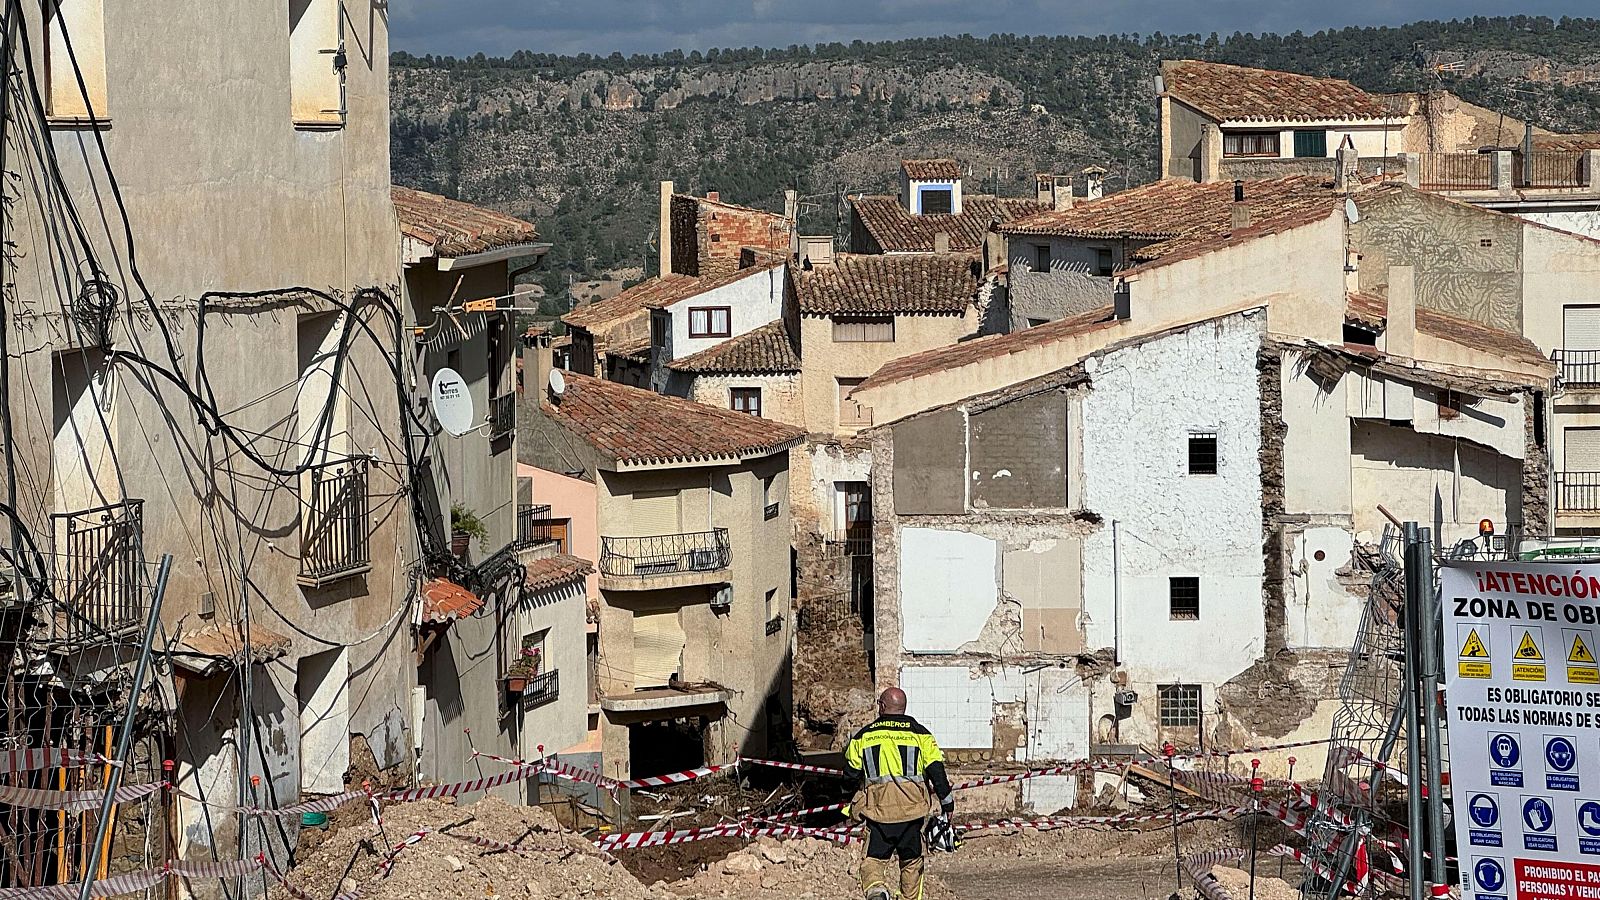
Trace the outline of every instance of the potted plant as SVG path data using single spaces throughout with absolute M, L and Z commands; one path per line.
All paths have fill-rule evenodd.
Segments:
M 452 531 L 451 552 L 458 557 L 465 557 L 472 539 L 476 538 L 481 549 L 486 549 L 488 541 L 488 528 L 472 511 L 459 502 L 451 506 L 451 525 Z
M 538 676 L 540 668 L 540 651 L 536 648 L 521 648 L 517 657 L 508 668 L 506 676 L 506 686 L 509 693 L 520 694 L 525 688 L 529 679 Z

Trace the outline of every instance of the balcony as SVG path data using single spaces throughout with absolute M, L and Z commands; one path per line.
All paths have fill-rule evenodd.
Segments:
M 553 670 L 542 674 L 528 677 L 519 695 L 514 699 L 525 710 L 536 708 L 553 702 L 559 698 L 559 670 Z
M 1595 189 L 1594 173 L 1586 172 L 1586 151 L 1537 149 L 1528 154 L 1519 150 L 1481 151 L 1425 152 L 1419 154 L 1418 184 L 1421 190 L 1439 192 L 1473 192 L 1548 191 L 1554 193 L 1571 193 Z
M 547 504 L 520 504 L 517 511 L 516 548 L 520 550 L 551 544 L 555 544 L 554 553 L 565 553 L 566 534 L 569 520 L 551 518 L 551 506 Z
M 368 512 L 368 457 L 351 457 L 316 466 L 302 476 L 302 517 L 301 563 L 298 581 L 304 586 L 318 587 L 371 570 L 370 538 L 367 526 Z
M 1600 517 L 1600 472 L 1564 472 L 1555 473 L 1556 485 L 1555 500 L 1557 516 L 1564 516 Z
M 600 708 L 611 714 L 632 714 L 647 718 L 681 717 L 684 710 L 706 707 L 725 706 L 732 697 L 731 692 L 714 684 L 646 689 L 600 695 L 599 702 Z
M 831 548 L 847 557 L 869 557 L 873 555 L 872 526 L 870 522 L 852 524 L 843 530 L 826 534 L 824 540 Z
M 727 528 L 703 532 L 627 538 L 603 536 L 600 561 L 601 587 L 614 590 L 652 590 L 669 587 L 715 584 L 727 581 L 731 555 Z
M 120 503 L 51 516 L 57 543 L 56 617 L 59 635 L 68 642 L 97 642 L 143 627 L 146 591 L 142 550 L 142 500 L 131 500 Z
M 490 399 L 488 417 L 490 425 L 490 437 L 491 441 L 499 440 L 515 431 L 516 425 L 516 398 L 515 393 L 507 393 Z
M 1563 386 L 1568 389 L 1587 390 L 1600 390 L 1600 350 L 1557 350 L 1552 353 L 1552 360 L 1556 363 L 1560 380 Z

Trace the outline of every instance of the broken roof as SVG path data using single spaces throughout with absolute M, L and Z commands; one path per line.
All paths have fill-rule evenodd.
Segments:
M 448 257 L 463 256 L 535 241 L 538 235 L 536 225 L 517 218 L 436 194 L 394 185 L 391 192 L 402 234 L 432 247 L 435 255 Z
M 985 360 L 999 358 L 1055 342 L 1071 336 L 1116 327 L 1119 322 L 1113 316 L 1113 307 L 1107 306 L 1074 316 L 1009 333 L 984 336 L 893 360 L 883 365 L 856 389 L 874 388 L 937 372 L 961 367 Z
M 593 565 L 588 561 L 578 557 L 566 554 L 557 554 L 552 556 L 535 559 L 525 563 L 524 587 L 529 590 L 540 591 L 577 581 L 594 572 Z
M 783 264 L 782 260 L 768 261 L 720 276 L 692 276 L 675 273 L 649 278 L 623 291 L 614 297 L 581 306 L 563 316 L 561 320 L 570 325 L 589 329 L 630 316 L 646 309 L 662 309 L 680 301 L 760 273 L 769 271 Z
M 1204 242 L 1226 237 L 1233 232 L 1234 185 L 1230 182 L 1199 183 L 1169 178 L 1080 204 L 1068 210 L 1043 212 L 1002 226 L 1000 230 L 1007 235 L 1032 235 L 1094 239 L 1146 241 L 1151 242 L 1128 253 L 1130 261 L 1147 262 Z M 1334 193 L 1331 179 L 1320 175 L 1293 175 L 1244 183 L 1244 202 L 1252 212 L 1251 230 L 1264 231 L 1280 220 L 1296 222 L 1331 214 L 1343 197 Z
M 248 640 L 244 639 L 245 626 L 237 623 L 224 624 L 216 623 L 180 634 L 171 654 L 175 665 L 197 675 L 207 676 L 226 668 L 236 667 L 242 662 L 264 663 L 285 656 L 291 647 L 291 638 L 256 623 L 251 623 L 248 629 Z
M 422 620 L 427 623 L 440 624 L 469 616 L 483 608 L 485 602 L 481 597 L 448 579 L 440 577 L 429 580 L 421 587 L 422 609 Z
M 953 159 L 939 158 L 941 159 L 907 159 L 901 161 L 901 168 L 909 179 L 929 181 L 952 181 L 961 178 L 960 165 Z
M 1415 313 L 1415 326 L 1418 332 L 1470 348 L 1501 356 L 1509 360 L 1536 365 L 1548 364 L 1550 360 L 1536 344 L 1523 335 L 1430 309 L 1418 308 Z M 1347 297 L 1345 317 L 1347 323 L 1380 330 L 1386 325 L 1388 302 L 1385 297 L 1369 293 L 1352 292 Z
M 555 403 L 543 403 L 543 412 L 614 462 L 643 465 L 730 460 L 769 454 L 797 443 L 803 436 L 802 430 L 746 413 L 727 410 L 579 374 L 567 373 L 565 390 Z
M 984 235 L 993 222 L 1007 222 L 1040 212 L 1048 208 L 1033 199 L 970 195 L 963 195 L 961 214 L 911 214 L 895 196 L 862 196 L 851 199 L 852 208 L 863 227 L 883 252 L 929 252 L 935 249 L 935 234 L 942 232 L 949 235 L 951 250 L 975 250 L 981 247 Z
M 1308 121 L 1383 120 L 1400 115 L 1382 96 L 1371 94 L 1342 79 L 1315 76 L 1194 60 L 1171 60 L 1161 65 L 1166 94 L 1220 121 Z
M 963 253 L 898 253 L 894 254 L 838 254 L 832 264 L 820 264 L 808 270 L 795 270 L 793 280 L 800 312 L 815 315 L 962 314 L 978 292 L 979 266 L 976 256 Z
M 780 319 L 696 353 L 668 363 L 668 367 L 677 371 L 691 373 L 778 374 L 799 372 L 800 360 L 784 322 Z

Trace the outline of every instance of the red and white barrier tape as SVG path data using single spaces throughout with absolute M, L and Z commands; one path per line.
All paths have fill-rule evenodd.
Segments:
M 83 812 L 98 809 L 105 799 L 105 792 L 93 790 L 65 791 L 29 788 L 12 785 L 0 785 L 0 804 L 32 809 Z M 118 788 L 113 793 L 113 800 L 119 804 L 135 801 L 160 791 L 165 785 L 161 781 L 138 785 L 126 785 Z
M 41 748 L 21 748 L 0 751 L 0 775 L 8 775 L 48 768 L 69 768 L 90 765 L 106 765 L 119 766 L 118 762 L 96 753 L 86 753 L 75 749 L 45 747 Z
M 739 763 L 758 765 L 788 770 L 836 776 L 847 776 L 846 772 L 839 769 L 773 760 L 750 758 L 741 758 Z
M 1032 828 L 1045 829 L 1065 827 L 1138 824 L 1148 822 L 1170 823 L 1173 818 L 1171 813 L 1129 814 L 1117 816 L 1056 816 L 1027 819 L 1012 818 L 961 823 L 955 826 L 958 831 L 965 832 Z M 1203 819 L 1242 815 L 1249 812 L 1248 808 L 1231 806 L 1182 811 L 1177 816 L 1179 823 Z
M 449 797 L 484 790 L 517 781 L 525 780 L 536 775 L 542 768 L 536 764 L 530 764 L 496 775 L 449 784 L 394 791 L 384 794 L 378 795 L 379 799 L 395 803 L 442 797 Z
M 842 811 L 848 804 L 841 802 L 832 804 L 780 813 L 764 817 L 769 821 L 784 821 L 809 815 L 835 811 Z
M 693 842 L 717 837 L 734 836 L 743 833 L 744 826 L 738 822 L 701 828 L 673 831 L 616 833 L 604 836 L 594 841 L 599 848 L 605 850 L 628 849 Z
M 194 862 L 168 861 L 163 867 L 121 874 L 93 882 L 90 886 L 91 896 L 102 897 L 139 892 L 155 887 L 171 877 L 196 878 L 226 878 L 246 876 L 263 869 L 261 859 Z M 4 900 L 77 900 L 82 884 L 74 882 L 45 886 L 0 889 L 0 897 Z
M 685 771 L 656 776 L 650 776 L 620 783 L 620 786 L 630 789 L 660 787 L 668 786 L 694 780 L 727 770 L 735 769 L 738 764 L 727 764 L 701 767 Z
M 1210 874 L 1216 865 L 1241 859 L 1246 855 L 1243 849 L 1226 849 L 1196 855 L 1183 859 L 1181 866 L 1203 896 L 1209 900 L 1232 900 L 1231 894 Z
M 1350 816 L 1336 805 L 1325 795 L 1309 790 L 1298 784 L 1292 784 L 1290 788 L 1297 800 L 1331 819 L 1339 825 L 1348 827 L 1352 825 L 1353 821 Z

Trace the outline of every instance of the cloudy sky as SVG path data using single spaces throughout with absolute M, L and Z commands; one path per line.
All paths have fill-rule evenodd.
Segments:
M 431 0 L 396 0 L 389 4 L 393 47 L 417 53 L 504 55 L 519 49 L 560 53 L 649 52 L 747 46 L 783 46 L 831 41 L 874 40 L 959 33 L 1078 34 L 1153 32 L 1313 31 L 1331 27 L 1395 24 L 1421 19 L 1445 19 L 1476 15 L 1595 15 L 1593 0 L 1527 0 L 1515 4 L 1499 0 L 1216 0 L 1207 4 L 1185 0 L 829 0 Z

